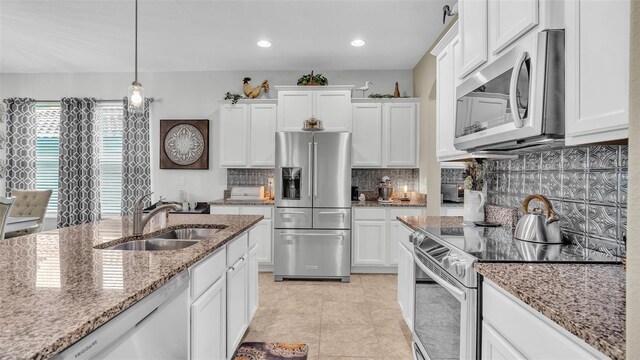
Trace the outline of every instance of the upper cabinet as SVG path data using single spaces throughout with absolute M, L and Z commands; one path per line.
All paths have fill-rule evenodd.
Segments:
M 458 150 L 454 147 L 454 139 L 456 111 L 462 111 L 466 112 L 468 108 L 467 104 L 457 102 L 456 97 L 456 88 L 458 76 L 460 73 L 460 54 L 461 48 L 460 37 L 458 33 L 458 25 L 454 25 L 438 44 L 434 48 L 432 53 L 437 59 L 436 81 L 437 87 L 436 123 L 437 133 L 436 142 L 437 150 L 436 154 L 439 161 L 444 161 L 457 160 L 468 157 L 466 152 Z
M 366 102 L 362 99 L 352 104 L 353 118 L 352 149 L 352 167 L 357 168 L 417 168 L 419 159 L 418 135 L 419 130 L 418 109 L 418 99 L 389 100 L 389 102 Z
M 487 61 L 487 0 L 460 0 L 458 5 L 459 7 L 459 23 L 461 35 L 461 76 L 465 76 L 469 74 L 474 70 Z
M 494 55 L 499 53 L 509 45 L 538 24 L 538 0 L 489 0 L 488 5 L 489 13 L 488 17 L 489 33 L 489 40 L 490 52 Z
M 630 0 L 616 1 L 617 2 L 577 0 L 565 2 L 566 31 L 565 29 L 566 48 L 565 71 L 566 86 L 565 97 L 566 101 L 565 138 L 566 145 L 570 146 L 589 143 L 614 141 L 628 138 L 629 104 L 629 82 Z
M 274 168 L 275 160 L 276 105 L 274 101 L 269 102 L 263 101 L 254 102 L 249 100 L 244 103 L 232 104 L 223 104 L 220 108 L 220 166 L 230 168 L 259 167 Z
M 308 119 L 312 116 L 320 120 L 325 131 L 351 131 L 351 91 L 354 86 L 275 86 L 278 92 L 277 131 L 297 131 L 301 130 L 304 121 Z

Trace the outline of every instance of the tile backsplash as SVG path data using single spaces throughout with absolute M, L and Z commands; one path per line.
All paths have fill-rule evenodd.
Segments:
M 562 230 L 568 240 L 587 248 L 622 255 L 626 254 L 626 245 L 623 240 L 627 231 L 627 187 L 628 146 L 601 146 L 575 147 L 520 155 L 517 159 L 486 161 L 486 180 L 488 203 L 508 207 L 520 207 L 522 201 L 527 195 L 538 193 L 547 196 L 560 217 Z M 531 203 L 530 208 L 536 206 Z
M 265 189 L 268 185 L 268 178 L 274 178 L 275 173 L 273 169 L 227 169 L 227 187 L 229 190 L 233 187 L 238 186 L 265 186 Z
M 461 184 L 464 182 L 462 177 L 464 172 L 464 169 L 458 169 L 444 168 L 442 169 L 441 170 L 441 184 Z
M 388 176 L 389 177 L 394 188 L 399 189 L 403 188 L 406 184 L 409 192 L 417 191 L 419 186 L 419 169 L 352 169 L 352 186 L 358 186 L 360 191 L 369 191 L 376 190 L 383 176 Z

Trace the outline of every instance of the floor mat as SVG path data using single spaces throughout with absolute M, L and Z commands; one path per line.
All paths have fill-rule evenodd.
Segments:
M 244 342 L 239 347 L 234 355 L 233 360 L 280 360 L 284 359 L 291 360 L 307 360 L 308 348 L 307 344 L 297 343 L 291 343 L 291 344 L 276 342 L 271 343 L 257 342 Z

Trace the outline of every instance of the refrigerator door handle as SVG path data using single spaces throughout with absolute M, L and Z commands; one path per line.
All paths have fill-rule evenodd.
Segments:
M 308 144 L 308 159 L 310 165 L 312 161 L 312 144 L 310 141 Z M 308 197 L 311 197 L 312 191 L 312 184 L 311 179 L 308 179 Z
M 317 180 L 317 160 L 318 146 L 317 142 L 314 142 L 314 166 L 313 170 L 314 174 L 313 173 L 314 181 L 314 197 L 318 198 L 317 197 L 317 189 L 318 185 Z

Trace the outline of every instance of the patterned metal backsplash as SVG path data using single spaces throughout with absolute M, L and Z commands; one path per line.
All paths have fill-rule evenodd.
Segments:
M 441 184 L 461 184 L 464 182 L 462 177 L 464 172 L 464 169 L 448 169 L 444 168 L 446 169 L 441 169 Z
M 418 190 L 419 174 L 419 169 L 352 169 L 352 186 L 359 186 L 361 191 L 371 190 L 375 190 L 383 176 L 390 176 L 393 185 L 397 188 L 401 188 L 406 185 L 409 192 Z M 227 169 L 227 188 L 230 189 L 235 186 L 268 186 L 268 178 L 273 178 L 275 174 L 274 169 Z
M 358 186 L 360 191 L 367 191 L 376 190 L 381 180 L 384 176 L 388 176 L 391 180 L 393 187 L 397 189 L 401 189 L 406 185 L 409 192 L 416 191 L 418 190 L 419 182 L 419 169 L 352 169 L 352 186 Z
M 584 247 L 621 255 L 626 254 L 626 245 L 623 239 L 627 232 L 627 188 L 628 146 L 591 146 L 589 147 L 577 147 L 520 155 L 518 159 L 486 161 L 486 180 L 488 203 L 502 206 L 519 207 L 524 197 L 530 194 L 539 193 L 548 197 L 561 219 L 561 226 L 566 237 L 571 241 Z M 532 203 L 529 207 L 537 206 Z

